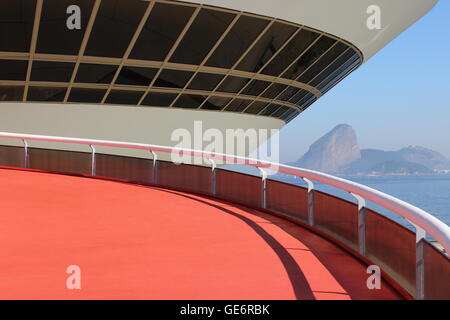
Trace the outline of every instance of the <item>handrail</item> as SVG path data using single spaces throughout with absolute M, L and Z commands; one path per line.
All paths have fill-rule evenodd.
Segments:
M 116 147 L 120 148 L 146 150 L 148 151 L 170 153 L 175 152 L 202 158 L 252 166 L 259 168 L 273 170 L 278 172 L 313 180 L 338 188 L 359 196 L 376 203 L 390 210 L 406 219 L 424 230 L 438 241 L 444 248 L 448 252 L 450 252 L 450 227 L 435 217 L 423 210 L 403 201 L 384 193 L 361 184 L 319 172 L 266 161 L 243 157 L 182 148 L 155 145 L 139 143 L 134 143 L 89 139 L 60 137 L 40 135 L 24 134 L 0 132 L 0 138 L 6 138 L 23 140 L 79 144 L 93 146 Z

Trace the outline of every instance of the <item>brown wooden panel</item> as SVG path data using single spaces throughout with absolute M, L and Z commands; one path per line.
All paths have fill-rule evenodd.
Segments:
M 424 247 L 425 271 L 425 299 L 438 300 L 450 300 L 450 259 L 445 254 L 441 252 L 432 245 L 426 242 Z
M 415 234 L 410 230 L 400 225 L 386 217 L 379 214 L 371 210 L 367 210 L 366 215 L 366 251 L 367 257 L 376 263 L 413 296 L 415 296 L 415 265 L 416 261 L 415 255 L 416 245 Z
M 205 193 L 211 193 L 211 168 L 205 167 L 181 164 L 177 165 L 171 162 L 160 161 L 158 163 L 157 184 L 193 191 Z
M 91 154 L 89 153 L 69 151 L 29 148 L 29 168 L 32 169 L 78 174 L 85 174 L 87 175 L 91 174 Z
M 307 209 L 307 189 L 302 187 L 297 186 L 273 180 L 267 180 L 266 191 L 266 203 L 268 209 L 284 213 L 299 218 L 304 221 L 307 221 L 308 216 Z
M 216 189 L 217 195 L 234 200 L 257 206 L 261 206 L 262 183 L 261 178 L 231 171 L 218 169 L 216 179 Z
M 24 167 L 24 148 L 22 147 L 10 146 L 0 146 L 0 166 L 16 167 L 20 168 Z
M 112 155 L 100 154 L 96 154 L 96 175 L 98 176 L 119 179 L 141 183 L 152 183 L 153 160 L 149 159 L 145 159 Z
M 314 222 L 315 226 L 329 233 L 355 250 L 358 248 L 358 208 L 356 204 L 318 191 L 314 191 Z

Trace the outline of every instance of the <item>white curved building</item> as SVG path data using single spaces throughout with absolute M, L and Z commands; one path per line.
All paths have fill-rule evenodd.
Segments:
M 128 141 L 173 145 L 170 135 L 177 128 L 192 128 L 193 121 L 202 119 L 204 128 L 230 129 L 235 128 L 280 128 L 298 115 L 432 8 L 438 0 L 207 0 L 203 1 L 71 0 L 2 0 L 0 6 L 0 130 L 4 131 Z M 373 6 L 381 10 L 381 29 L 368 28 L 367 22 L 376 12 Z M 67 9 L 73 5 L 78 6 L 81 19 L 76 25 L 77 10 Z
M 0 266 L 0 299 L 221 299 L 304 300 L 327 299 L 450 299 L 450 259 L 450 228 L 443 222 L 415 206 L 358 183 L 312 170 L 214 152 L 198 152 L 198 144 L 183 152 L 201 161 L 197 163 L 163 161 L 180 151 L 170 139 L 175 129 L 191 129 L 195 121 L 203 120 L 203 129 L 213 128 L 219 133 L 228 129 L 278 129 L 296 117 L 433 7 L 437 0 L 211 0 L 199 1 L 137 0 L 1 0 L 0 5 L 0 171 L 2 258 Z M 365 206 L 368 200 L 407 220 L 416 230 L 411 230 Z M 260 172 L 260 177 L 215 167 L 222 161 L 247 165 Z M 267 178 L 269 168 L 305 182 L 308 188 Z M 354 197 L 356 203 L 317 190 L 315 183 L 326 184 Z M 429 235 L 439 242 L 445 252 L 426 240 Z

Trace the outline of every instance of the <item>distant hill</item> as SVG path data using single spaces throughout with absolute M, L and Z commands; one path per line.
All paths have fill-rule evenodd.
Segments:
M 381 175 L 391 174 L 433 174 L 434 172 L 433 170 L 426 167 L 420 164 L 404 161 L 387 160 L 382 162 L 378 163 L 366 171 L 361 173 L 365 173 Z
M 448 170 L 450 167 L 450 160 L 438 152 L 423 147 L 417 146 L 409 146 L 398 151 L 399 155 L 404 159 L 410 162 L 421 164 L 429 168 L 436 170 Z
M 395 151 L 386 151 L 374 149 L 364 149 L 360 150 L 357 140 L 356 134 L 351 126 L 343 124 L 337 126 L 332 130 L 312 144 L 307 153 L 292 165 L 319 171 L 337 174 L 362 175 L 381 175 L 404 174 L 429 174 L 443 172 L 450 170 L 450 160 L 438 152 L 419 146 L 411 146 Z

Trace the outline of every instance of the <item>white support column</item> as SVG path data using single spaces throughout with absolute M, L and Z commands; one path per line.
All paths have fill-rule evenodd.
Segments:
M 91 175 L 94 176 L 96 175 L 96 150 L 94 146 L 93 145 L 89 145 L 91 149 Z
M 24 147 L 24 168 L 29 168 L 29 162 L 28 158 L 29 159 L 28 147 L 28 143 L 25 139 L 21 140 L 23 141 Z
M 211 194 L 215 195 L 216 193 L 216 164 L 214 160 L 208 158 L 208 160 L 211 164 Z
M 307 183 L 308 189 L 308 201 L 307 205 L 308 211 L 308 221 L 309 225 L 314 226 L 314 185 L 312 181 L 306 178 L 301 178 Z
M 426 231 L 420 227 L 408 220 L 407 221 L 413 225 L 416 231 L 416 293 L 415 298 L 418 300 L 425 300 L 425 288 L 424 269 L 425 265 L 424 254 L 424 247 L 425 243 Z
M 261 206 L 262 208 L 266 208 L 267 206 L 267 197 L 266 193 L 267 185 L 267 176 L 268 176 L 267 172 L 263 169 L 259 167 L 258 166 L 259 172 L 260 170 L 262 180 L 261 193 Z
M 360 196 L 353 193 L 349 193 L 357 200 L 358 204 L 358 250 L 361 255 L 365 256 L 366 254 L 366 202 L 364 198 Z
M 152 171 L 152 184 L 157 184 L 157 153 L 152 150 L 150 150 L 150 152 L 152 155 L 153 162 Z

